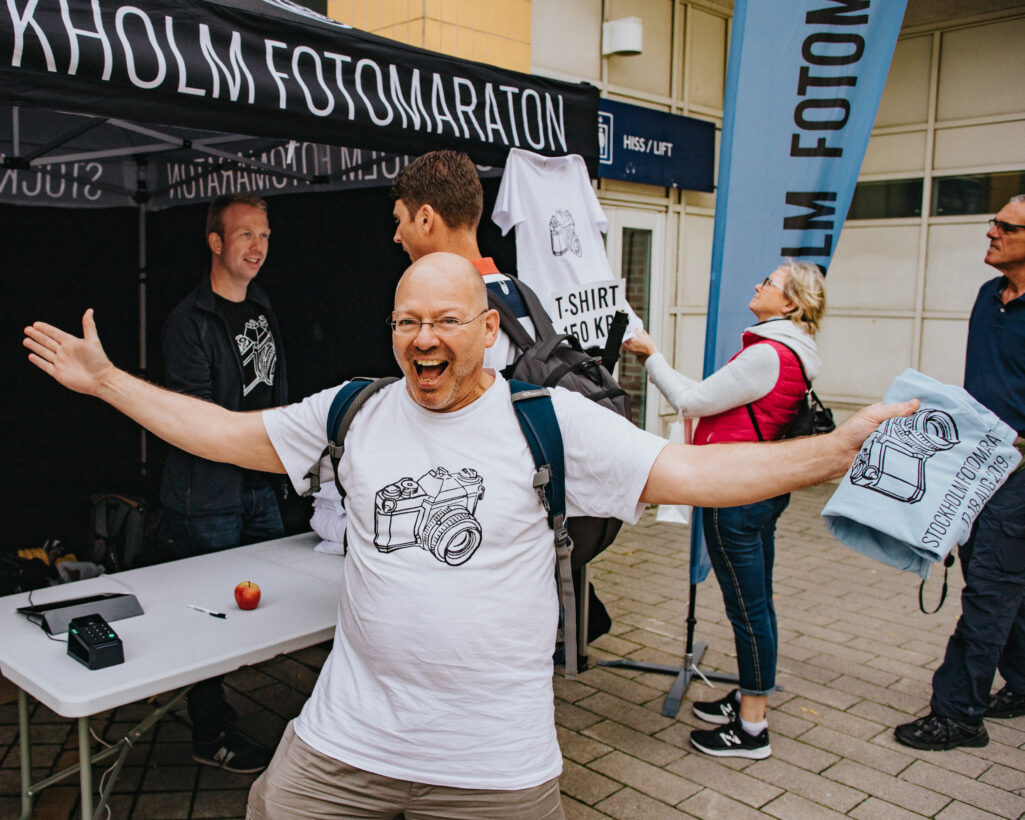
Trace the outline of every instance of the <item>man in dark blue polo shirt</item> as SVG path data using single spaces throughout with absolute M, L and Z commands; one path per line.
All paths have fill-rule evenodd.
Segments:
M 1007 479 L 978 517 L 969 541 L 959 549 L 965 584 L 962 594 L 962 614 L 947 645 L 944 661 L 934 674 L 930 715 L 895 728 L 895 738 L 904 745 L 926 750 L 946 750 L 961 746 L 985 746 L 989 741 L 982 717 L 1007 718 L 1025 715 L 1025 469 L 1020 469 Z M 1013 197 L 990 223 L 989 246 L 984 261 L 1002 274 L 981 286 L 970 319 L 964 384 L 969 393 L 1020 433 L 1016 445 L 1021 449 L 1025 427 L 1025 194 Z M 997 669 L 1007 684 L 995 695 L 989 694 Z

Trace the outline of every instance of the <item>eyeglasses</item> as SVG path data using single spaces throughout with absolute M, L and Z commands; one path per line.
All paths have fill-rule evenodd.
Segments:
M 994 227 L 1002 233 L 1007 234 L 1013 234 L 1020 229 L 1025 229 L 1025 225 L 1021 225 L 1007 222 L 992 218 L 988 220 L 988 224 L 992 227 Z
M 461 321 L 454 317 L 443 317 L 434 321 L 423 321 L 410 317 L 390 318 L 385 321 L 394 333 L 401 336 L 416 336 L 423 325 L 430 325 L 438 336 L 450 336 L 458 332 L 462 327 L 475 321 L 487 313 L 489 309 L 484 309 L 475 316 L 465 321 Z
M 768 286 L 772 286 L 777 288 L 782 291 L 785 291 L 785 286 L 781 285 L 775 280 L 771 276 L 767 276 L 763 281 L 761 285 L 763 288 Z

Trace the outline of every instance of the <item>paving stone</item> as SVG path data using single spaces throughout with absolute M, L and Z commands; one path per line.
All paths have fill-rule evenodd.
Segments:
M 863 700 L 850 708 L 848 712 L 871 721 L 879 725 L 892 728 L 909 720 L 910 716 L 906 713 L 892 708 L 888 705 L 867 700 Z
M 189 792 L 155 792 L 139 795 L 135 805 L 134 814 L 140 818 L 166 818 L 170 820 L 176 820 L 180 818 L 188 818 L 193 795 Z
M 1001 816 L 990 813 L 976 807 L 957 802 L 952 803 L 943 811 L 936 816 L 936 820 L 996 820 Z
M 605 813 L 597 811 L 589 806 L 566 795 L 564 790 L 562 798 L 563 809 L 567 820 L 597 820 L 608 817 Z
M 1025 814 L 1025 797 L 1009 792 L 938 766 L 922 761 L 917 761 L 901 775 L 904 779 L 946 795 L 958 801 L 1002 817 L 1018 818 Z
M 803 741 L 841 756 L 864 764 L 872 768 L 895 775 L 908 767 L 914 761 L 907 755 L 887 749 L 875 744 L 853 738 L 825 727 L 816 726 L 802 736 Z
M 311 694 L 319 674 L 319 670 L 312 670 L 306 665 L 286 656 L 275 663 L 264 667 L 263 671 L 294 689 L 307 695 Z
M 765 815 L 761 812 L 722 794 L 717 791 L 706 788 L 693 797 L 688 799 L 681 804 L 677 808 L 686 812 L 701 820 L 764 820 Z
M 802 742 L 797 741 L 774 732 L 771 736 L 771 743 L 773 750 L 773 757 L 814 773 L 820 773 L 841 759 L 839 756 Z
M 641 817 L 647 820 L 685 820 L 694 816 L 680 811 L 645 794 L 629 788 L 625 788 L 608 798 L 600 802 L 596 807 L 607 816 L 624 820 L 636 820 Z
M 555 721 L 557 727 L 561 726 L 572 730 L 579 731 L 602 720 L 601 716 L 597 715 L 590 711 L 565 702 L 557 702 L 555 710 Z
M 863 820 L 920 820 L 924 815 L 915 813 L 886 802 L 875 797 L 871 797 L 849 812 L 848 816 Z
M 578 707 L 629 726 L 643 733 L 652 734 L 666 727 L 671 723 L 672 719 L 662 716 L 659 712 L 645 708 L 604 693 L 597 693 L 577 703 Z
M 612 747 L 576 732 L 561 727 L 557 727 L 558 742 L 564 758 L 585 765 L 596 758 L 609 753 Z
M 863 801 L 867 796 L 864 789 L 860 790 L 846 786 L 835 780 L 812 773 L 784 761 L 778 759 L 774 756 L 755 763 L 745 770 L 745 774 L 784 789 L 789 793 L 800 796 L 814 803 L 842 813 L 846 812 Z M 769 806 L 762 809 L 773 813 Z
M 950 798 L 931 789 L 916 785 L 901 778 L 892 776 L 850 760 L 841 760 L 824 772 L 825 776 L 858 789 L 887 802 L 927 816 L 934 815 L 950 802 Z
M 193 818 L 218 818 L 218 820 L 231 820 L 231 818 L 244 818 L 246 813 L 246 804 L 248 797 L 248 790 L 211 790 L 197 793 L 191 816 Z
M 686 753 L 676 746 L 654 738 L 649 735 L 635 730 L 626 725 L 613 721 L 604 721 L 587 728 L 581 733 L 613 748 L 619 749 L 633 756 L 660 766 L 664 766 L 682 757 Z
M 843 675 L 829 684 L 835 689 L 846 692 L 859 698 L 885 704 L 895 709 L 901 710 L 910 716 L 914 716 L 926 710 L 928 703 L 929 691 L 924 689 L 919 693 L 911 695 L 901 692 L 889 686 L 878 686 L 864 679 L 849 675 Z
M 675 805 L 700 791 L 701 786 L 691 780 L 681 777 L 658 766 L 617 751 L 593 761 L 590 765 L 591 769 L 598 771 L 615 780 L 669 805 Z
M 696 752 L 665 767 L 686 779 L 710 789 L 727 794 L 733 799 L 754 807 L 760 807 L 781 794 L 783 790 L 775 786 L 763 782 L 731 768 L 728 764 L 738 762 L 737 758 L 711 758 Z M 750 764 L 751 760 L 742 762 Z
M 770 726 L 770 735 L 773 742 L 777 736 L 781 735 L 797 739 L 815 725 L 814 716 L 809 713 L 803 713 L 799 716 L 778 709 L 769 711 L 767 716 Z
M 831 685 L 824 686 L 798 678 L 785 677 L 782 681 L 790 693 L 802 695 L 811 701 L 842 710 L 846 709 L 858 702 L 859 698 L 837 689 Z
M 43 790 L 34 803 L 33 820 L 68 820 L 77 814 L 80 793 L 78 785 L 53 785 Z M 19 812 L 12 817 L 20 815 L 20 803 Z
M 141 790 L 146 792 L 181 791 L 192 791 L 196 784 L 198 766 L 193 765 L 169 765 L 155 766 L 147 769 L 141 785 Z
M 576 680 L 570 680 L 560 675 L 553 676 L 553 686 L 556 698 L 571 703 L 575 702 L 589 695 L 594 693 L 595 689 L 587 684 L 579 678 Z
M 807 800 L 793 792 L 789 791 L 762 808 L 766 814 L 789 820 L 830 820 L 834 818 L 842 818 L 844 815 Z
M 560 788 L 563 793 L 591 806 L 622 788 L 621 784 L 594 771 L 569 761 L 564 761 L 563 773 L 560 779 Z
M 793 699 L 781 707 L 782 711 L 800 717 L 812 720 L 816 723 L 855 737 L 866 739 L 877 735 L 883 727 L 876 723 L 862 719 L 845 711 L 837 710 L 805 698 L 801 697 Z
M 1025 794 L 1025 771 L 1022 767 L 1012 768 L 1001 765 L 994 765 L 982 774 L 979 780 L 1002 789 L 1020 794 Z M 1021 750 L 1015 750 L 1022 754 Z

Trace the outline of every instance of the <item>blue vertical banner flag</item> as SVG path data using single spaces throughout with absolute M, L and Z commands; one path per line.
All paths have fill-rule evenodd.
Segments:
M 727 71 L 715 217 L 704 363 L 705 377 L 723 365 L 740 347 L 742 331 L 753 320 L 746 307 L 755 285 L 788 257 L 815 262 L 827 268 L 836 247 L 871 132 L 906 7 L 906 0 L 736 0 Z M 697 584 L 707 576 L 709 565 L 700 541 L 700 529 L 692 528 L 691 581 Z

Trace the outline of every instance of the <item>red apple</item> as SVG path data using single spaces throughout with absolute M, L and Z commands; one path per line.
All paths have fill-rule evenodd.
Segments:
M 254 609 L 258 606 L 261 596 L 261 591 L 258 585 L 250 581 L 245 581 L 238 584 L 234 590 L 234 597 L 239 608 L 245 610 L 250 610 Z

